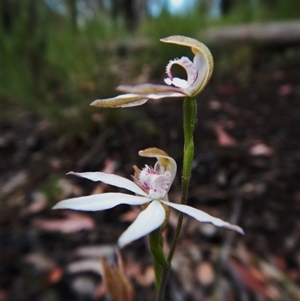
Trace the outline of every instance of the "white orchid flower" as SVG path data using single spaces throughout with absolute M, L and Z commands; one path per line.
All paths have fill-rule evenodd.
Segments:
M 190 47 L 195 56 L 192 62 L 188 57 L 171 60 L 166 67 L 166 73 L 168 77 L 164 80 L 167 85 L 142 84 L 133 86 L 127 85 L 120 85 L 116 90 L 126 93 L 112 98 L 95 100 L 90 104 L 93 106 L 105 108 L 114 108 L 138 106 L 144 104 L 150 99 L 158 99 L 170 97 L 193 97 L 200 93 L 207 84 L 212 74 L 213 68 L 213 58 L 210 51 L 203 43 L 191 38 L 183 36 L 176 35 L 159 40 L 165 43 L 170 43 Z M 176 64 L 184 68 L 187 74 L 187 79 L 185 80 L 177 77 L 173 77 L 171 70 L 172 66 Z
M 176 174 L 177 166 L 175 160 L 167 155 L 164 151 L 156 148 L 149 148 L 139 152 L 139 156 L 150 157 L 156 157 L 157 161 L 153 168 L 147 165 L 141 170 L 135 167 L 135 173 L 134 182 L 120 176 L 99 172 L 86 172 L 82 173 L 70 172 L 71 174 L 94 181 L 100 181 L 113 186 L 126 189 L 136 194 L 136 195 L 121 193 L 105 193 L 73 198 L 61 201 L 52 208 L 55 209 L 68 209 L 90 211 L 96 211 L 109 209 L 121 204 L 136 205 L 140 205 L 144 208 L 135 220 L 120 237 L 117 244 L 122 247 L 150 233 L 163 225 L 166 218 L 166 206 L 173 208 L 192 217 L 201 222 L 211 223 L 216 226 L 234 230 L 243 234 L 243 230 L 239 226 L 233 225 L 218 218 L 213 217 L 202 211 L 186 205 L 172 203 L 168 201 L 167 194 L 171 186 Z

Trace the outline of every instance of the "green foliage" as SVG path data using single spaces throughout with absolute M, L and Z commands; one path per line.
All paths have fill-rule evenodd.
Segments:
M 91 110 L 88 105 L 96 97 L 106 97 L 117 84 L 115 77 L 108 71 L 110 67 L 110 61 L 106 59 L 106 55 L 99 46 L 102 40 L 110 37 L 117 37 L 121 32 L 112 26 L 108 27 L 100 22 L 92 22 L 86 26 L 85 30 L 80 29 L 76 31 L 71 25 L 67 17 L 55 14 L 41 1 L 36 1 L 34 11 L 31 11 L 33 4 L 29 1 L 23 1 L 13 17 L 14 21 L 7 30 L 3 32 L 3 42 L 2 47 L 3 51 L 2 70 L 2 95 L 5 118 L 15 118 L 16 113 L 26 110 L 30 111 L 51 122 L 55 128 L 75 134 L 89 129 L 91 125 Z M 97 25 L 99 35 L 96 40 L 95 33 L 90 29 Z
M 218 19 L 211 22 L 211 25 L 232 25 L 244 23 L 259 22 L 279 20 L 299 19 L 300 15 L 300 2 L 292 0 L 257 0 L 255 1 L 237 1 L 236 5 L 229 11 L 229 13 L 223 16 Z
M 205 26 L 207 22 L 207 18 L 203 12 L 199 10 L 195 10 L 192 14 L 186 15 L 172 15 L 167 10 L 163 10 L 160 16 L 156 18 L 150 18 L 144 21 L 140 26 L 138 31 L 141 36 L 147 36 L 158 39 L 172 35 L 175 33 L 179 35 L 194 36 L 199 32 L 199 30 Z
M 61 189 L 58 182 L 60 178 L 58 174 L 53 174 L 50 174 L 46 180 L 41 184 L 40 189 L 46 196 L 49 201 L 54 203 L 58 200 L 59 196 L 61 193 Z

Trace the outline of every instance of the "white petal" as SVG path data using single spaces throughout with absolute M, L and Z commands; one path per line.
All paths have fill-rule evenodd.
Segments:
M 146 197 L 130 195 L 121 193 L 102 193 L 104 194 L 99 194 L 87 196 L 79 197 L 68 199 L 61 201 L 55 205 L 52 209 L 68 209 L 88 211 L 97 211 L 109 209 L 121 204 L 136 205 L 141 205 L 147 203 L 152 200 Z
M 206 222 L 211 223 L 216 226 L 234 230 L 242 234 L 244 234 L 244 233 L 243 229 L 238 226 L 234 225 L 233 225 L 218 218 L 216 218 L 202 211 L 187 205 L 177 204 L 166 201 L 160 201 L 170 207 L 172 207 L 183 213 L 184 213 L 192 217 L 201 222 Z
M 127 229 L 120 237 L 118 241 L 118 246 L 123 247 L 131 242 L 140 238 L 150 233 L 156 229 L 161 226 L 165 219 L 166 214 L 164 209 L 162 205 L 159 201 L 152 201 L 147 208 L 140 213 L 136 219 Z
M 139 195 L 147 196 L 147 194 L 137 185 L 133 182 L 123 177 L 112 174 L 105 173 L 101 172 L 82 172 L 84 173 L 69 172 L 68 175 L 70 174 L 73 175 L 91 180 L 96 182 L 100 181 L 113 186 L 126 189 L 130 191 Z

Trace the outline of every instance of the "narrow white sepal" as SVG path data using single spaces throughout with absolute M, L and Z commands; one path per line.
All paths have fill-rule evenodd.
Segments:
M 148 100 L 149 99 L 143 99 L 139 100 L 125 104 L 119 105 L 114 107 L 119 108 L 117 107 L 124 108 L 138 106 L 145 104 Z
M 100 181 L 113 186 L 126 189 L 130 191 L 139 195 L 146 196 L 147 196 L 147 193 L 146 193 L 137 185 L 133 182 L 123 177 L 112 174 L 105 173 L 101 172 L 86 172 L 80 173 L 74 172 L 70 171 L 72 172 L 67 173 L 67 175 L 73 175 L 91 180 L 96 182 Z
M 135 220 L 120 237 L 118 240 L 118 244 L 120 248 L 121 248 L 130 243 L 150 233 L 155 230 L 162 225 L 165 219 L 166 215 L 165 210 L 162 205 L 159 201 L 152 201 L 145 210 L 142 211 Z
M 98 99 L 92 102 L 91 105 L 92 106 L 100 107 L 105 108 L 114 108 L 130 106 L 135 106 L 144 104 L 148 100 L 145 96 L 129 93 L 131 94 L 125 94 L 119 95 L 115 97 L 104 99 Z
M 166 205 L 175 209 L 192 217 L 201 222 L 204 222 L 211 223 L 216 226 L 225 228 L 236 231 L 242 234 L 244 234 L 244 232 L 242 228 L 236 225 L 233 225 L 218 218 L 216 218 L 202 211 L 187 205 L 179 204 L 172 203 L 168 201 L 163 201 L 161 200 L 162 203 L 166 204 Z
M 147 203 L 152 200 L 148 198 L 143 196 L 138 196 L 130 195 L 122 193 L 104 193 L 102 194 L 98 194 L 87 196 L 78 197 L 64 200 L 56 204 L 52 209 L 68 209 L 88 211 L 99 211 L 109 209 L 121 204 L 136 205 L 141 205 Z

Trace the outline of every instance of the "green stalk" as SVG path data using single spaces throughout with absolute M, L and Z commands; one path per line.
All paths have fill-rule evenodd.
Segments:
M 169 264 L 164 256 L 162 246 L 163 248 L 163 241 L 161 233 L 160 228 L 159 228 L 149 234 L 150 249 L 152 254 L 155 273 L 155 286 L 158 291 L 160 283 L 161 282 L 161 278 L 162 270 L 169 269 Z
M 197 108 L 196 99 L 187 97 L 184 101 L 184 107 L 183 105 L 184 115 L 183 113 L 184 119 L 183 123 L 184 125 L 184 147 L 183 160 L 182 183 L 182 189 L 181 204 L 186 204 L 187 202 L 189 184 L 191 175 L 192 163 L 194 155 L 194 144 L 193 137 L 194 129 L 197 113 Z M 168 262 L 171 263 L 178 241 L 180 234 L 182 226 L 183 219 L 183 215 L 181 212 L 178 217 L 177 227 L 176 228 L 174 238 L 170 250 L 168 257 Z
M 182 183 L 182 189 L 181 204 L 187 204 L 188 191 L 191 174 L 192 165 L 192 161 L 194 156 L 194 145 L 193 136 L 195 123 L 197 112 L 197 105 L 195 99 L 187 97 L 184 101 L 183 111 L 184 121 L 183 119 L 184 131 L 184 141 L 183 160 Z M 167 260 L 168 265 L 162 268 L 159 275 L 160 280 L 159 285 L 157 297 L 157 301 L 164 301 L 164 293 L 171 264 L 172 259 L 178 242 L 182 226 L 183 216 L 181 212 L 178 217 L 177 227 L 176 228 L 174 237 Z

